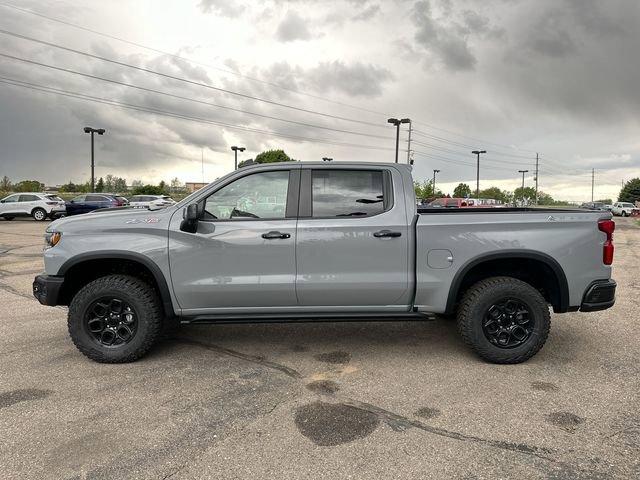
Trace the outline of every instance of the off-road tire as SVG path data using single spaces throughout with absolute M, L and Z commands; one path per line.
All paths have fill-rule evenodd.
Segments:
M 33 210 L 31 214 L 33 218 L 37 221 L 45 221 L 47 218 L 47 214 L 45 210 L 41 208 L 38 207 Z
M 511 277 L 492 277 L 476 283 L 465 292 L 457 312 L 457 321 L 458 329 L 465 343 L 475 351 L 482 358 L 492 363 L 505 364 L 514 364 L 524 362 L 536 354 L 543 346 L 547 340 L 550 328 L 550 312 L 546 301 L 539 291 L 527 283 Z M 503 348 L 491 343 L 485 335 L 482 324 L 488 309 L 495 303 L 506 297 L 516 299 L 525 304 L 528 308 L 530 317 L 534 319 L 534 325 L 529 337 L 522 344 L 512 348 Z
M 159 299 L 153 288 L 142 280 L 131 276 L 118 274 L 105 276 L 92 281 L 78 291 L 69 305 L 68 320 L 68 329 L 72 340 L 81 353 L 94 361 L 102 363 L 123 363 L 132 362 L 144 356 L 154 344 L 158 338 L 162 329 L 163 317 Z M 137 315 L 137 323 L 136 332 L 130 342 L 115 348 L 106 347 L 95 341 L 86 327 L 86 315 L 91 304 L 98 299 L 105 296 L 112 296 L 122 299 L 132 306 Z

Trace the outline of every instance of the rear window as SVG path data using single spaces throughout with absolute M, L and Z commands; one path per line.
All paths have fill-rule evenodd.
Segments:
M 312 170 L 312 217 L 354 217 L 375 215 L 381 213 L 385 210 L 384 193 L 384 175 L 382 170 Z
M 116 196 L 115 198 L 120 202 L 125 202 L 125 203 L 129 201 L 124 197 L 120 196 Z
M 86 201 L 91 202 L 100 202 L 107 201 L 109 200 L 105 197 L 100 195 L 87 195 L 86 197 Z
M 45 196 L 48 200 L 57 201 L 64 201 L 60 197 L 56 195 L 49 194 Z

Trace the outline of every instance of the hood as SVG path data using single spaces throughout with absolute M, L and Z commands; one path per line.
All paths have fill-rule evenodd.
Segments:
M 160 226 L 161 225 L 168 226 L 169 220 L 176 208 L 169 207 L 156 210 L 120 208 L 110 209 L 102 209 L 89 213 L 65 217 L 55 220 L 49 225 L 48 230 L 52 230 L 64 232 L 81 232 L 94 233 L 106 229 L 118 228 L 137 227 L 148 225 Z

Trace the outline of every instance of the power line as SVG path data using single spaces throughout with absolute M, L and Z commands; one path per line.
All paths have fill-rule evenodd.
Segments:
M 454 150 L 420 141 L 412 140 L 412 142 L 418 145 L 437 150 L 449 153 L 456 154 L 461 156 L 468 157 L 468 151 L 464 151 Z M 488 161 L 502 164 L 515 165 L 524 165 L 529 166 L 533 165 L 533 162 L 526 162 L 509 161 L 494 159 L 490 158 Z
M 375 135 L 366 133 L 334 128 L 287 119 L 249 111 L 192 98 L 166 92 L 154 89 L 90 74 L 69 69 L 10 55 L 4 53 L 0 53 L 0 57 L 4 57 L 10 59 L 51 69 L 85 77 L 147 92 L 201 104 L 245 114 L 299 125 L 309 127 L 338 132 L 387 140 L 394 138 L 387 136 Z
M 276 106 L 343 121 L 357 123 L 380 128 L 385 128 L 384 125 L 346 117 L 339 116 L 298 107 L 271 100 L 237 92 L 188 79 L 138 66 L 133 65 L 120 61 L 78 50 L 24 35 L 0 29 L 0 33 L 43 45 L 81 55 L 106 62 L 174 80 L 247 99 L 261 102 Z
M 258 129 L 226 123 L 204 118 L 181 114 L 164 110 L 127 103 L 70 91 L 41 85 L 0 76 L 0 83 L 8 84 L 39 91 L 93 102 L 103 104 L 164 116 L 192 121 L 198 123 L 209 124 L 248 132 L 293 139 L 303 141 L 358 148 L 388 151 L 394 151 L 393 148 L 371 145 L 367 145 L 344 142 L 340 142 L 329 139 L 315 138 L 287 134 L 274 131 Z
M 232 70 L 226 69 L 166 51 L 145 45 L 79 25 L 74 23 L 49 16 L 27 9 L 22 8 L 8 3 L 0 2 L 1 6 L 65 25 L 100 36 L 114 40 L 133 46 L 157 53 L 194 64 L 200 65 L 211 69 L 259 83 L 300 95 L 306 96 L 338 105 L 358 110 L 383 116 L 389 116 L 386 113 L 368 109 L 358 106 L 302 91 L 240 73 Z

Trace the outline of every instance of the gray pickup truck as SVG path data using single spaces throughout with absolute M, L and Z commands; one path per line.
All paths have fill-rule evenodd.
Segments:
M 188 323 L 348 320 L 424 320 L 433 314 L 456 315 L 462 339 L 485 360 L 498 363 L 519 363 L 541 350 L 550 329 L 550 306 L 555 313 L 602 310 L 614 305 L 616 283 L 611 278 L 613 220 L 610 212 L 550 209 L 417 209 L 410 167 L 401 164 L 291 162 L 241 168 L 196 192 L 175 205 L 156 210 L 115 209 L 56 220 L 47 228 L 44 255 L 46 273 L 34 278 L 33 295 L 44 305 L 68 305 L 68 328 L 73 342 L 84 355 L 99 362 L 129 362 L 144 356 L 167 326 Z

